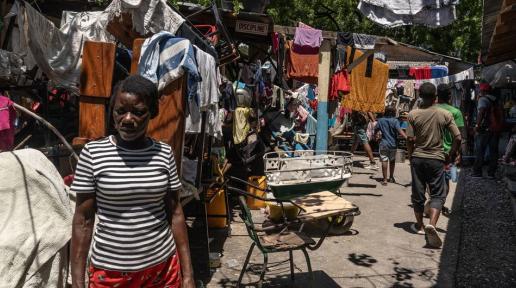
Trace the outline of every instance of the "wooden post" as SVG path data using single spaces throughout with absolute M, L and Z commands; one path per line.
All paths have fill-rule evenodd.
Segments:
M 330 80 L 331 47 L 330 40 L 324 39 L 320 48 L 320 57 L 318 77 L 318 84 L 319 90 L 317 112 L 317 122 L 316 145 L 316 151 L 322 151 L 327 150 L 328 144 L 328 96 Z
M 115 45 L 110 43 L 85 41 L 82 60 L 82 67 L 80 79 L 79 117 L 79 133 L 78 137 L 74 139 L 73 144 L 84 144 L 89 140 L 99 138 L 106 135 L 106 107 L 107 101 L 111 95 L 111 91 L 115 61 Z

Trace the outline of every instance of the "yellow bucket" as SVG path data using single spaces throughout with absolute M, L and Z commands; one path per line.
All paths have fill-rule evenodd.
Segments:
M 208 228 L 225 228 L 227 225 L 227 217 L 222 217 L 208 216 L 211 215 L 226 215 L 227 211 L 226 209 L 225 192 L 222 188 L 218 192 L 207 206 L 207 210 Z M 217 189 L 209 189 L 206 194 L 210 196 L 217 192 Z
M 248 178 L 248 182 L 253 184 L 259 187 L 264 191 L 267 187 L 266 177 L 264 176 L 251 176 L 249 177 Z M 266 207 L 265 202 L 251 197 L 247 197 L 246 202 L 249 208 L 255 210 Z M 255 195 L 259 197 L 266 198 L 266 192 L 262 191 L 250 186 L 247 186 L 247 192 L 253 195 Z

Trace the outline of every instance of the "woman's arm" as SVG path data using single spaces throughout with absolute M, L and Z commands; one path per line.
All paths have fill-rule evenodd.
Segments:
M 182 207 L 179 200 L 179 190 L 168 192 L 167 206 L 170 213 L 171 220 L 170 221 L 173 235 L 180 262 L 182 278 L 182 288 L 188 288 L 192 287 L 195 288 L 195 284 L 193 274 L 193 270 L 191 260 L 188 236 L 185 219 Z
M 85 274 L 86 264 L 92 236 L 95 218 L 95 193 L 78 193 L 77 198 L 75 212 L 73 218 L 71 248 L 71 262 L 72 284 L 72 288 L 85 288 Z

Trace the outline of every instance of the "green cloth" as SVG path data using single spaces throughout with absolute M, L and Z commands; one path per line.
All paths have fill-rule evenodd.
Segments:
M 463 116 L 461 112 L 458 108 L 455 107 L 445 103 L 442 103 L 437 105 L 438 107 L 447 111 L 451 113 L 454 119 L 454 121 L 456 125 L 459 129 L 463 127 L 464 127 L 464 121 Z M 449 131 L 445 131 L 444 135 L 443 136 L 443 146 L 444 152 L 448 154 L 450 152 L 453 141 L 453 137 Z

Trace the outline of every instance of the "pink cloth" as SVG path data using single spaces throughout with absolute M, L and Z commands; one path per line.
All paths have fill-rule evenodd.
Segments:
M 309 113 L 308 112 L 303 106 L 299 105 L 297 108 L 297 113 L 301 121 L 301 122 L 305 122 L 307 118 Z
M 298 45 L 299 46 L 306 46 L 314 48 L 320 48 L 323 37 L 322 39 L 322 31 L 317 29 L 309 28 L 304 28 L 296 27 L 296 29 L 294 37 L 294 44 Z
M 16 118 L 16 112 L 11 100 L 4 96 L 0 95 L 0 150 L 5 151 L 12 150 L 14 143 L 14 139 L 15 129 L 14 122 Z

